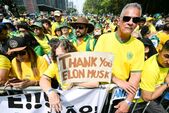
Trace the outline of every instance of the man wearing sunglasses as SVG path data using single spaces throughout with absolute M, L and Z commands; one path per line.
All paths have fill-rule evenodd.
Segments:
M 92 51 L 94 47 L 93 48 L 94 44 L 94 39 L 88 34 L 91 33 L 92 33 L 94 29 L 94 25 L 90 23 L 89 22 L 85 17 L 79 17 L 76 22 L 70 23 L 70 24 L 75 30 L 76 37 L 73 39 L 72 40 L 73 45 L 75 46 L 78 51 Z
M 132 36 L 131 35 L 134 30 L 136 27 L 140 17 L 141 17 L 142 11 L 141 6 L 137 3 L 128 3 L 123 9 L 118 20 L 117 28 L 116 32 L 109 33 L 101 35 L 97 43 L 94 51 L 106 52 L 110 52 L 114 54 L 115 58 L 114 59 L 112 71 L 112 82 L 116 84 L 120 87 L 126 91 L 127 95 L 126 99 L 123 100 L 118 102 L 113 107 L 112 105 L 111 113 L 115 112 L 116 113 L 125 113 L 129 112 L 129 110 L 130 106 L 138 88 L 140 79 L 141 77 L 141 73 L 144 62 L 144 46 L 139 40 Z

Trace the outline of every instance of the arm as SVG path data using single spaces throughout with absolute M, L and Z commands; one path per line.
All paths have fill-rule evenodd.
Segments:
M 141 92 L 142 95 L 141 95 L 143 99 L 143 100 L 148 101 L 154 100 L 160 96 L 168 87 L 167 84 L 164 84 L 162 85 L 157 88 L 156 88 L 154 92 L 151 92 L 143 90 Z
M 115 77 L 113 77 L 113 82 L 114 80 L 116 84 L 117 82 L 117 85 L 124 89 L 127 93 L 128 94 L 126 100 L 122 101 L 115 106 L 116 109 L 117 107 L 116 113 L 124 112 L 128 112 L 130 105 L 130 104 L 134 98 L 135 95 L 139 85 L 139 83 L 141 76 L 140 72 L 131 72 L 130 78 L 128 82 L 127 81 L 123 81 L 118 79 Z
M 8 78 L 9 72 L 9 70 L 5 69 L 0 69 L 0 86 L 5 84 Z
M 146 91 L 147 90 L 142 90 L 141 95 L 142 93 L 142 97 L 145 101 L 149 101 L 157 99 L 160 95 L 161 96 L 164 91 L 168 88 L 169 88 L 169 74 L 168 74 L 165 79 L 165 83 L 160 86 L 156 88 L 154 92 Z
M 40 80 L 40 86 L 44 92 L 46 92 L 47 95 L 49 99 L 50 107 L 52 109 L 57 112 L 61 111 L 61 104 L 59 95 L 57 93 L 57 91 L 56 93 L 53 89 L 52 91 L 51 83 L 51 79 L 48 77 L 44 75 L 43 75 Z

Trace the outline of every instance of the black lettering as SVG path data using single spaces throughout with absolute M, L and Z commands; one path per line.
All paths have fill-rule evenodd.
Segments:
M 43 106 L 40 104 L 40 100 L 41 94 L 40 92 L 36 93 L 35 94 L 35 102 L 39 104 L 35 104 L 35 109 L 37 109 Z
M 8 107 L 11 108 L 23 108 L 23 104 L 15 104 L 15 102 L 21 102 L 21 98 L 8 97 Z

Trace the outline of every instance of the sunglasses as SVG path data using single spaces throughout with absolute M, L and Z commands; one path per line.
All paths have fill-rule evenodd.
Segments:
M 16 56 L 20 55 L 18 56 L 22 56 L 26 55 L 27 52 L 25 51 L 18 51 L 20 52 L 16 52 L 12 53 L 12 55 Z
M 140 17 L 133 17 L 127 16 L 123 16 L 123 18 L 122 18 L 124 22 L 128 22 L 132 19 L 133 24 L 134 23 L 136 23 L 140 22 Z
M 84 29 L 85 27 L 81 25 L 78 25 L 73 28 L 77 29 Z

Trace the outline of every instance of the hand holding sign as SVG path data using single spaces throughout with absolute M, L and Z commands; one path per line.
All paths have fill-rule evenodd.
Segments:
M 92 81 L 103 82 L 107 82 L 109 83 L 111 81 L 112 71 L 113 56 L 111 53 L 99 52 L 74 52 L 72 53 L 68 53 L 58 57 L 58 61 L 59 69 L 62 81 L 64 83 L 88 82 Z

